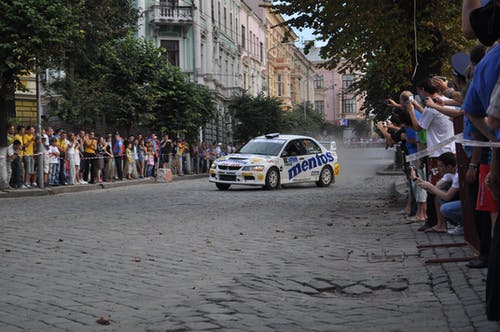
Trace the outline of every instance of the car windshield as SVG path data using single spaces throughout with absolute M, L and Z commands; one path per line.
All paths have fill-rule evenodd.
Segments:
M 286 141 L 281 139 L 255 139 L 250 141 L 238 150 L 236 153 L 245 154 L 251 154 L 264 155 L 277 156 L 281 150 Z

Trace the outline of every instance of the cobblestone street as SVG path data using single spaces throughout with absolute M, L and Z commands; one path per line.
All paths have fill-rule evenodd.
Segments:
M 486 320 L 483 307 L 486 270 L 468 270 L 463 263 L 424 265 L 425 258 L 470 255 L 465 248 L 417 250 L 418 243 L 460 242 L 460 238 L 444 235 L 418 233 L 416 224 L 407 225 L 400 212 L 403 202 L 393 197 L 393 183 L 402 177 L 373 175 L 383 162 L 383 149 L 371 149 L 366 153 L 341 152 L 342 170 L 337 183 L 328 188 L 318 188 L 314 185 L 288 187 L 278 191 L 265 191 L 259 188 L 235 187 L 226 192 L 218 191 L 206 178 L 49 196 L 0 199 L 1 220 L 0 225 L 0 331 L 209 331 L 498 331 L 500 326 Z M 102 316 L 109 319 L 109 325 L 99 325 L 96 321 Z

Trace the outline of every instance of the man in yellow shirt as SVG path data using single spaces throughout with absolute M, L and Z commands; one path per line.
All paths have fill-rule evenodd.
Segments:
M 24 150 L 23 157 L 24 166 L 25 174 L 25 184 L 28 188 L 32 187 L 36 187 L 36 177 L 34 156 L 35 138 L 35 130 L 33 126 L 28 126 L 26 131 L 22 138 L 22 142 Z

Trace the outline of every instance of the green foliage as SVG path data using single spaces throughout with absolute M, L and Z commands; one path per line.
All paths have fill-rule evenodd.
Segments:
M 291 17 L 289 24 L 299 29 L 310 28 L 314 30 L 319 39 L 327 42 L 320 52 L 323 58 L 328 59 L 327 68 L 338 68 L 342 71 L 363 73 L 355 87 L 357 92 L 366 91 L 365 107 L 379 113 L 385 112 L 384 100 L 388 97 L 395 97 L 398 92 L 409 87 L 417 81 L 434 74 L 449 74 L 449 58 L 453 53 L 469 48 L 471 43 L 466 41 L 460 31 L 460 19 L 461 3 L 442 0 L 417 0 L 416 17 L 418 67 L 414 57 L 414 14 L 413 1 L 399 0 L 363 1 L 359 0 L 345 1 L 311 0 L 287 0 L 273 3 L 274 10 Z
M 209 121 L 214 116 L 216 109 L 215 96 L 207 87 L 188 81 L 187 76 L 176 67 L 166 62 L 160 72 L 158 80 L 156 83 L 159 93 L 159 97 L 153 110 L 156 121 L 152 126 L 157 130 L 165 131 L 190 139 L 196 139 L 198 135 L 198 129 Z
M 104 119 L 107 126 L 130 132 L 135 128 L 146 127 L 154 130 L 175 132 L 179 135 L 192 138 L 196 137 L 199 127 L 205 124 L 213 115 L 216 108 L 213 94 L 205 87 L 188 81 L 187 76 L 176 67 L 170 64 L 159 49 L 150 42 L 136 38 L 132 33 L 123 38 L 117 39 L 104 44 L 99 61 L 90 68 L 90 72 L 98 74 L 91 79 L 75 78 L 67 77 L 56 86 L 64 95 L 59 100 L 58 115 L 66 121 L 85 126 L 95 126 L 98 120 Z
M 78 0 L 69 2 L 60 0 L 1 0 L 0 5 L 0 123 L 7 123 L 9 114 L 12 110 L 16 86 L 20 88 L 19 76 L 34 71 L 38 68 L 54 66 L 62 62 L 68 41 L 78 30 L 79 19 L 77 14 L 82 6 L 83 0 Z M 6 129 L 3 124 L 0 128 L 0 146 L 4 146 L 6 142 Z
M 314 110 L 312 104 L 305 102 L 305 103 L 297 105 L 292 111 L 283 113 L 283 132 L 293 134 L 315 135 L 322 132 L 324 127 L 326 123 L 324 117 L 324 115 Z
M 234 132 L 235 140 L 243 142 L 251 138 L 268 133 L 278 132 L 282 129 L 283 121 L 283 112 L 281 107 L 281 103 L 277 98 L 269 97 L 259 94 L 256 98 L 247 94 L 242 95 L 233 97 L 229 105 L 229 109 L 235 121 L 234 128 Z

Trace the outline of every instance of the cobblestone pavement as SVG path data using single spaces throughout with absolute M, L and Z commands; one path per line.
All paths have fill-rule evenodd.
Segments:
M 447 242 L 455 239 L 447 235 L 425 235 L 416 231 L 417 225 L 406 225 L 399 214 L 402 204 L 389 195 L 395 177 L 370 177 L 366 179 L 346 176 L 328 189 L 307 185 L 272 191 L 242 187 L 220 193 L 205 178 L 166 184 L 148 184 L 89 192 L 25 198 L 5 198 L 0 201 L 0 331 L 202 331 L 213 330 L 238 331 L 498 331 L 500 326 L 486 320 L 483 309 L 485 270 L 469 270 L 461 263 L 425 266 L 424 260 L 429 257 L 468 254 L 463 248 L 416 250 L 416 243 Z

